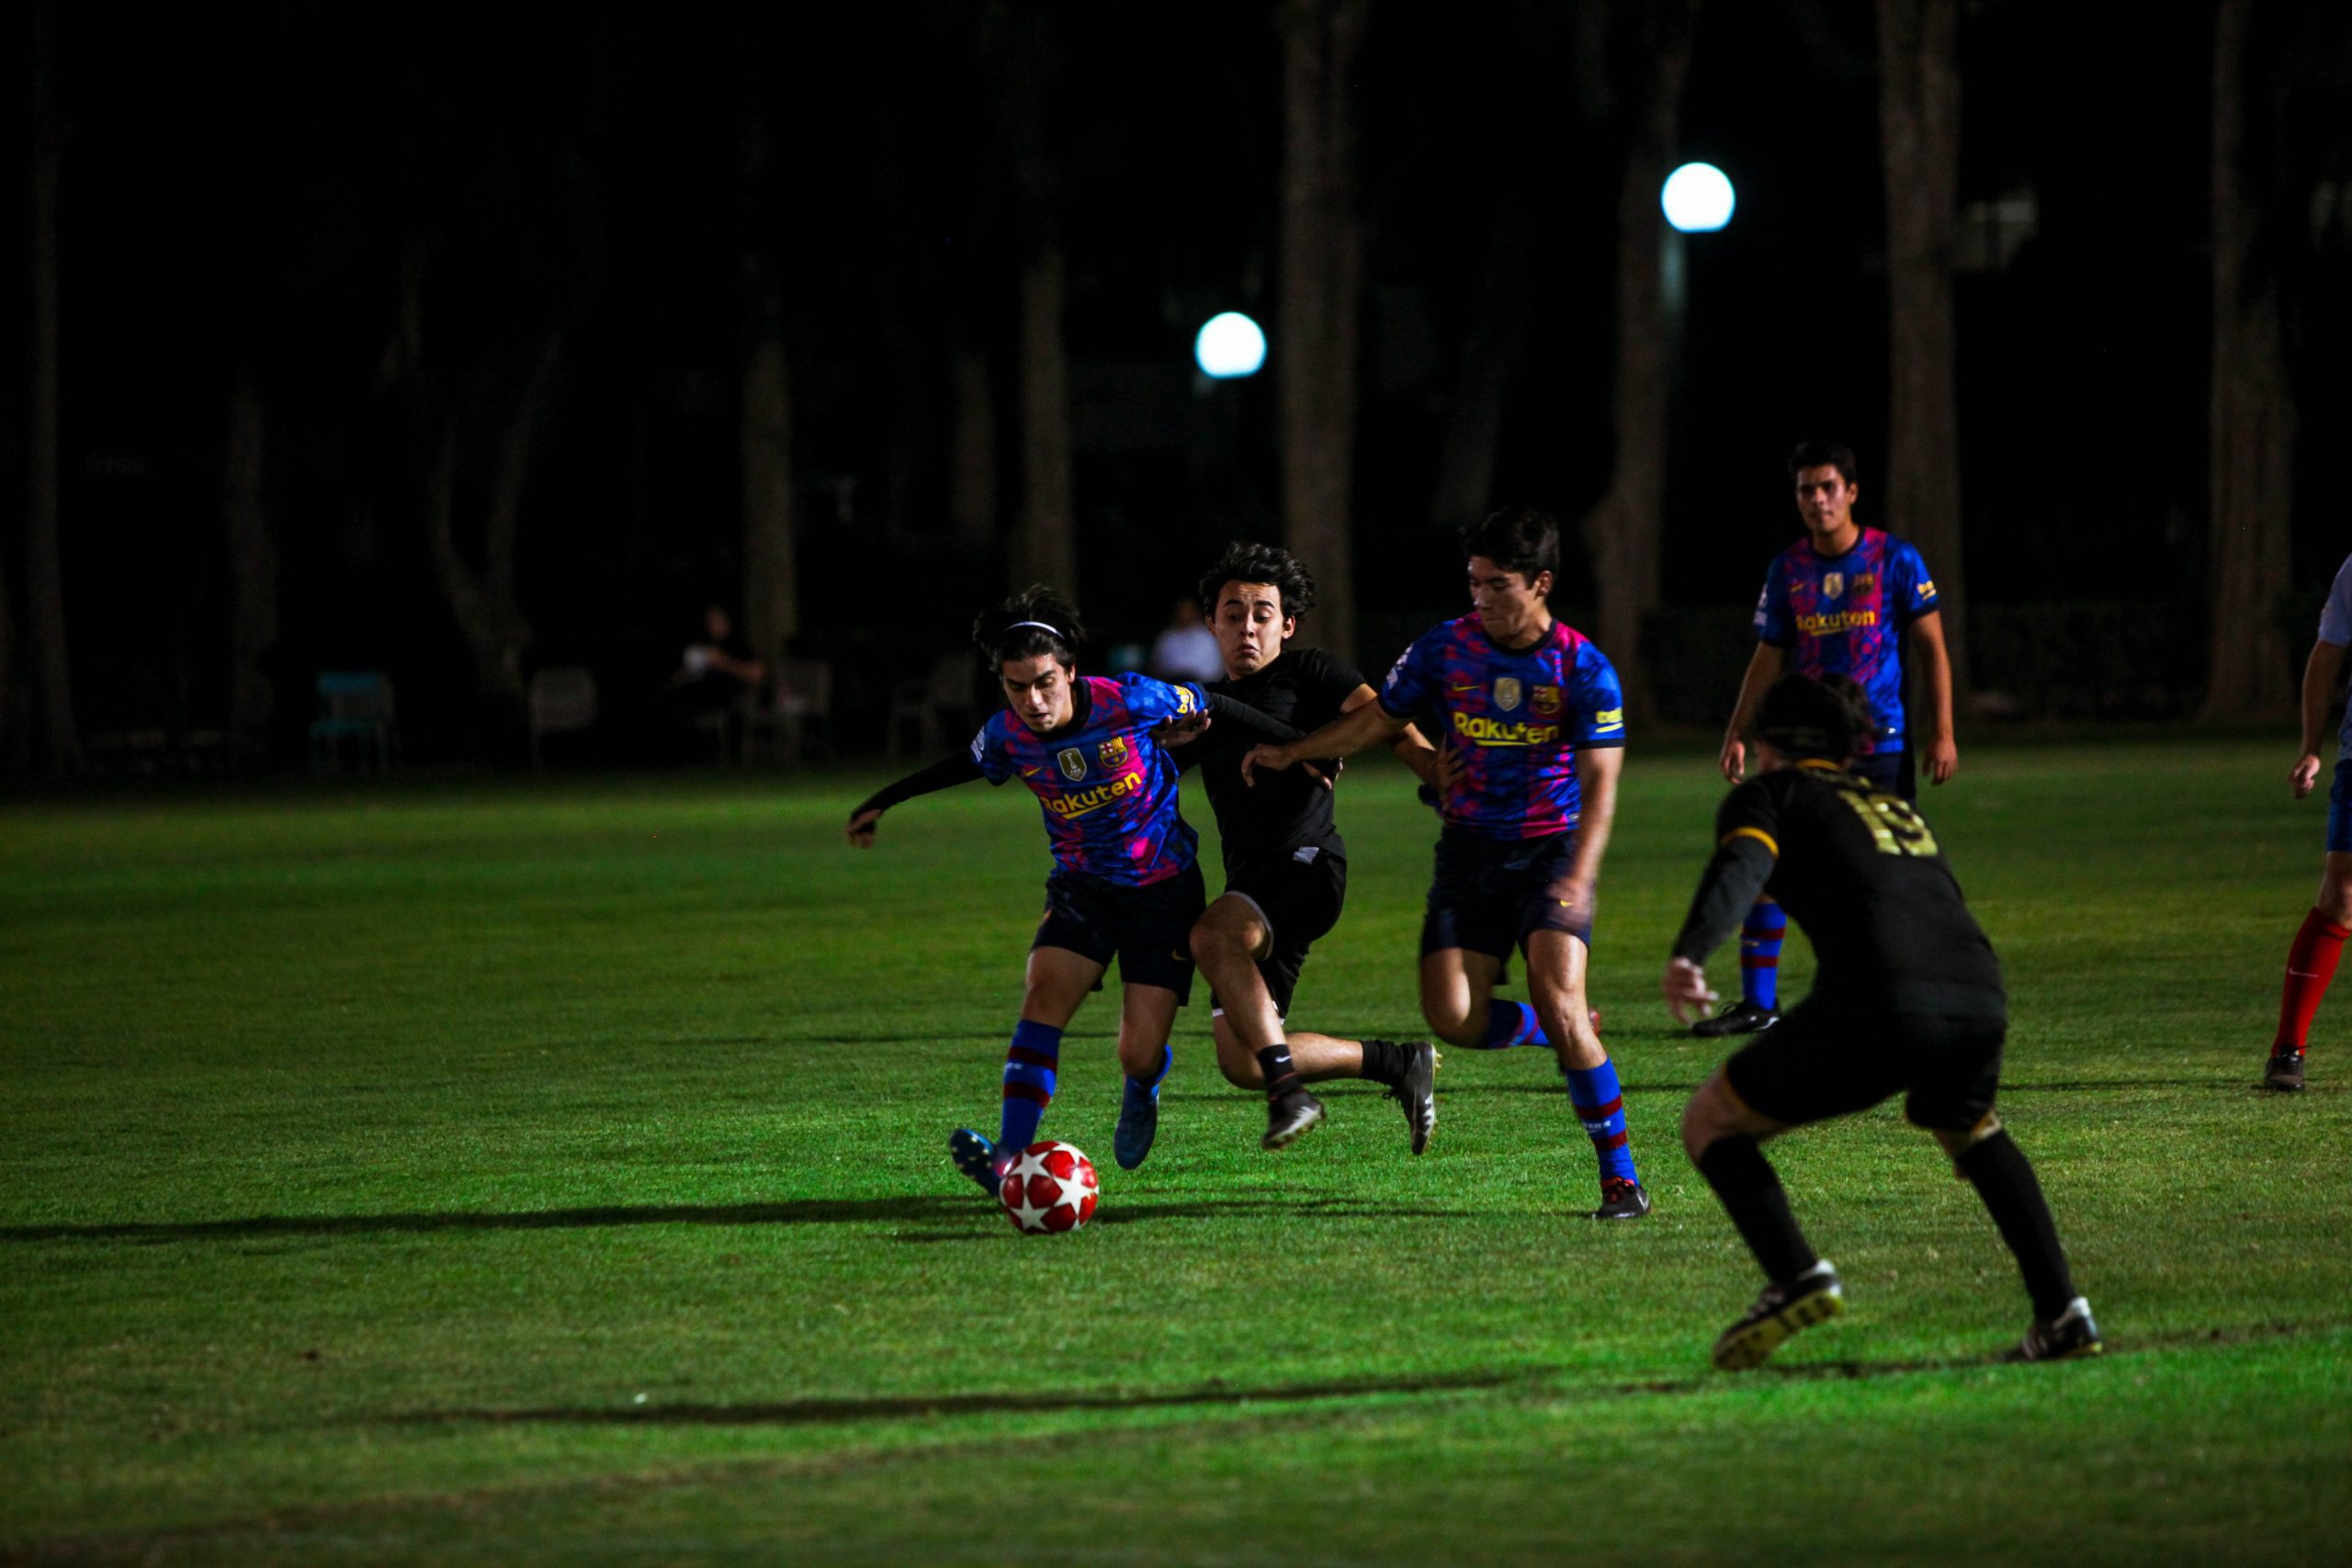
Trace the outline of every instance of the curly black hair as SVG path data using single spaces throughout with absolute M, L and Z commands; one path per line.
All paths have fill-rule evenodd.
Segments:
M 1223 586 L 1231 581 L 1276 587 L 1285 617 L 1297 617 L 1314 606 L 1317 596 L 1315 582 L 1304 565 L 1283 548 L 1252 542 L 1233 541 L 1216 563 L 1200 580 L 1199 599 L 1204 614 L 1214 620 Z
M 1075 650 L 1087 637 L 1076 608 L 1046 584 L 1034 584 L 1008 597 L 998 606 L 980 612 L 972 626 L 972 638 L 989 670 L 998 671 L 1009 660 L 1050 654 L 1065 670 L 1075 668 Z

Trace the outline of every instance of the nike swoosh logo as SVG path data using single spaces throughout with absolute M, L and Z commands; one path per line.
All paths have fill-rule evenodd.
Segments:
M 1476 684 L 1464 685 L 1457 685 L 1450 686 L 1449 691 L 1454 694 L 1464 694 L 1475 693 L 1480 689 Z
M 1040 767 L 1034 767 L 1023 766 L 1020 771 L 1023 776 L 1035 776 L 1042 771 Z

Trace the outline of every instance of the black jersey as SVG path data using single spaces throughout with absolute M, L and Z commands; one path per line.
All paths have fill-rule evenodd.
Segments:
M 1819 963 L 1811 1004 L 1962 1017 L 2003 1017 L 2007 1014 L 2000 971 L 1990 942 L 1973 919 L 1929 827 L 1911 805 L 1860 778 L 1815 761 L 1758 776 L 1733 791 L 1719 809 L 1716 826 L 1719 845 L 1748 839 L 1771 852 L 1774 861 L 1765 889 L 1809 937 Z
M 1241 780 L 1238 761 L 1258 738 L 1238 734 L 1227 726 L 1173 753 L 1181 765 L 1197 763 L 1217 821 L 1227 877 L 1258 860 L 1286 858 L 1302 846 L 1313 845 L 1337 856 L 1346 852 L 1333 818 L 1333 790 L 1299 766 L 1277 773 L 1260 770 L 1254 788 Z M 1306 734 L 1340 716 L 1345 700 L 1366 684 L 1361 673 L 1318 649 L 1288 649 L 1273 663 L 1238 680 L 1223 679 L 1208 683 L 1207 691 L 1247 705 Z M 1337 767 L 1326 762 L 1319 770 L 1335 780 Z

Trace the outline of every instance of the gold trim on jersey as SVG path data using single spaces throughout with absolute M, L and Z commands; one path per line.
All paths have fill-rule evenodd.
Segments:
M 1724 835 L 1719 841 L 1719 847 L 1726 846 L 1736 839 L 1744 837 L 1751 838 L 1762 843 L 1776 860 L 1780 853 L 1777 842 L 1771 836 L 1761 829 L 1749 826 L 1741 826 Z

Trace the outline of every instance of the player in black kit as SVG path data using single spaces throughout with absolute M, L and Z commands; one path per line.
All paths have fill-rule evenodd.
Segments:
M 1171 750 L 1180 766 L 1198 765 L 1219 826 L 1227 883 L 1192 931 L 1191 952 L 1215 994 L 1214 1032 L 1220 1069 L 1236 1087 L 1265 1089 L 1269 1105 L 1268 1150 L 1285 1147 L 1323 1118 L 1323 1107 L 1305 1085 L 1328 1078 L 1360 1077 L 1383 1083 L 1405 1109 L 1413 1154 L 1423 1152 L 1435 1120 L 1433 1044 L 1349 1040 L 1286 1029 L 1285 1021 L 1309 946 L 1336 925 L 1346 896 L 1346 846 L 1333 821 L 1335 763 L 1261 774 L 1252 788 L 1239 776 L 1238 759 L 1252 739 L 1227 728 Z M 1319 649 L 1286 647 L 1316 592 L 1309 574 L 1287 551 L 1237 542 L 1202 579 L 1199 596 L 1217 641 L 1227 674 L 1206 689 L 1307 732 L 1375 698 L 1361 673 Z M 1434 778 L 1436 751 L 1409 728 L 1392 750 L 1427 783 Z
M 1843 769 L 1858 739 L 1871 733 L 1869 710 L 1850 681 L 1785 675 L 1767 692 L 1758 711 L 1764 772 L 1731 793 L 1717 813 L 1717 843 L 1661 983 L 1676 1019 L 1713 1003 L 1701 962 L 1736 930 L 1758 894 L 1769 891 L 1807 933 L 1819 961 L 1814 990 L 1779 1025 L 1734 1055 L 1694 1095 L 1683 1116 L 1683 1144 L 1770 1280 L 1751 1308 L 1715 1342 L 1713 1362 L 1725 1371 L 1757 1366 L 1792 1334 L 1843 1311 L 1841 1280 L 1808 1245 L 1759 1143 L 1790 1128 L 1861 1111 L 1905 1090 L 1906 1119 L 1932 1134 L 1974 1188 L 2018 1263 L 2037 1319 L 2009 1359 L 2038 1360 L 2097 1354 L 2103 1347 L 2086 1301 L 2075 1293 L 2048 1207 L 2030 1163 L 1993 1114 L 2007 1012 L 2000 969 L 1926 822 L 1906 801 Z

